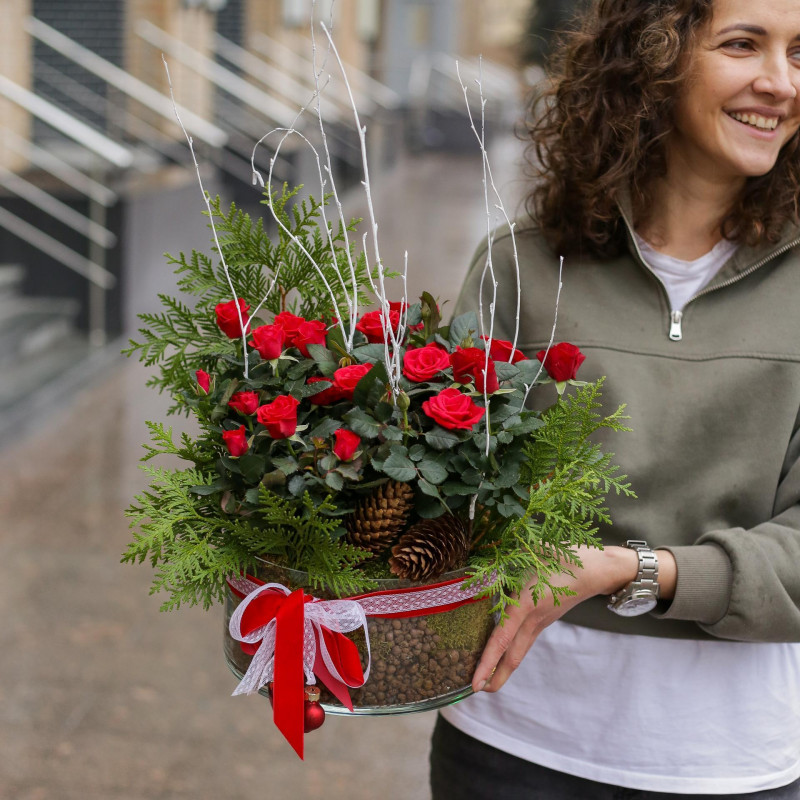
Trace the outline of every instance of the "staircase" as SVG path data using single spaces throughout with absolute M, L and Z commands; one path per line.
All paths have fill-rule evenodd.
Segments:
M 16 265 L 0 265 L 0 439 L 34 408 L 46 403 L 55 386 L 77 366 L 85 361 L 90 351 L 87 337 L 77 329 L 75 322 L 80 309 L 79 301 L 66 298 L 26 297 L 20 292 L 25 274 L 24 267 Z

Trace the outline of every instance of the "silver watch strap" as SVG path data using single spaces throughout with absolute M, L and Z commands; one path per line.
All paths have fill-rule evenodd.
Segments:
M 643 540 L 627 540 L 626 547 L 636 550 L 639 560 L 639 570 L 637 576 L 632 584 L 638 589 L 647 589 L 652 591 L 657 598 L 659 594 L 658 573 L 658 560 L 656 555 L 652 548 Z

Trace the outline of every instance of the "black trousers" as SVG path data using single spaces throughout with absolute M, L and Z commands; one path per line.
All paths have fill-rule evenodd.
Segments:
M 439 716 L 434 730 L 430 757 L 432 800 L 669 800 L 685 800 L 726 797 L 732 800 L 800 800 L 800 779 L 784 787 L 751 793 L 730 795 L 693 795 L 664 793 L 630 789 L 584 779 L 542 767 L 494 748 L 460 731 Z

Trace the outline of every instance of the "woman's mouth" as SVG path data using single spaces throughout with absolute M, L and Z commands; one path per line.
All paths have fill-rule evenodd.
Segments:
M 766 117 L 755 113 L 737 112 L 727 112 L 729 116 L 735 120 L 747 125 L 754 127 L 760 130 L 771 131 L 776 129 L 780 121 L 779 117 Z

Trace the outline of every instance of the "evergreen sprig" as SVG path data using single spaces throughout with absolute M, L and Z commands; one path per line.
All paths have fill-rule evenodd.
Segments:
M 509 605 L 515 605 L 533 575 L 537 579 L 529 588 L 535 604 L 549 593 L 557 606 L 561 597 L 575 594 L 571 589 L 557 584 L 558 576 L 583 566 L 574 549 L 582 545 L 603 548 L 598 534 L 598 523 L 611 524 L 604 502 L 609 492 L 635 497 L 630 485 L 612 462 L 614 454 L 601 452 L 601 446 L 588 439 L 597 430 L 626 431 L 623 405 L 607 417 L 599 414 L 602 380 L 578 388 L 575 394 L 563 397 L 542 415 L 543 425 L 536 429 L 524 446 L 522 481 L 528 492 L 527 506 L 523 514 L 508 521 L 498 538 L 481 548 L 473 562 L 474 572 L 469 584 L 486 586 L 483 595 L 495 595 L 494 609 L 504 620 Z

